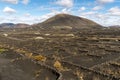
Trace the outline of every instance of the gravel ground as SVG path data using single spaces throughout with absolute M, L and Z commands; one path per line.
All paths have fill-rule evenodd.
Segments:
M 12 63 L 12 59 L 16 59 L 14 58 L 17 57 L 15 58 L 20 57 L 19 55 L 11 51 L 5 51 L 7 52 L 0 53 L 0 80 L 44 80 L 48 79 L 52 80 L 56 80 L 57 76 L 50 71 L 43 67 L 34 63 L 29 59 L 17 60 L 13 62 Z M 37 75 L 38 71 L 40 71 L 39 74 L 38 73 Z

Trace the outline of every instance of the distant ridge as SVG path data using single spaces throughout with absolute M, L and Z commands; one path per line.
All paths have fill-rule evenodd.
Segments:
M 15 24 L 13 23 L 2 23 L 1 25 L 0 23 L 0 28 L 23 28 L 30 27 L 30 25 L 22 23 Z
M 2 23 L 1 25 L 0 23 L 0 28 L 7 28 L 14 27 L 15 24 L 11 23 Z
M 111 28 L 120 28 L 120 25 L 114 25 L 112 26 L 108 26 Z
M 63 28 L 72 29 L 92 29 L 93 27 L 93 29 L 97 28 L 101 28 L 102 26 L 92 21 L 85 18 L 80 17 L 67 14 L 58 14 L 54 16 L 41 23 L 40 23 L 33 25 L 33 28 L 37 28 L 48 29 L 59 29 Z
M 17 25 L 16 23 L 14 27 L 17 28 L 23 28 L 30 27 L 30 25 L 23 23 L 18 23 Z

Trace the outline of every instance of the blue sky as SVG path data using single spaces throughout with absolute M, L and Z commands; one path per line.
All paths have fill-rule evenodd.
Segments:
M 57 14 L 62 13 L 70 14 L 86 18 L 90 19 L 100 24 L 105 26 L 114 25 L 120 25 L 120 0 L 0 0 L 0 23 L 9 23 L 7 22 L 16 23 L 24 23 L 31 24 L 38 23 L 44 21 L 49 18 Z

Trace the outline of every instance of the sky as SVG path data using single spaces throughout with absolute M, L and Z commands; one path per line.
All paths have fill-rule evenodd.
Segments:
M 68 14 L 74 15 L 86 18 L 94 21 L 104 26 L 119 25 L 120 25 L 120 0 L 0 0 L 0 23 L 21 23 L 34 24 L 42 22 L 51 17 L 57 14 L 63 13 Z

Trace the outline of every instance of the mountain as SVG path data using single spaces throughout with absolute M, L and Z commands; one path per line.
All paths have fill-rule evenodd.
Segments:
M 111 28 L 120 28 L 120 25 L 114 25 L 112 26 L 108 26 Z
M 67 14 L 60 14 L 56 15 L 52 17 L 41 23 L 35 24 L 32 26 L 35 28 L 50 29 L 89 29 L 93 28 L 93 29 L 97 28 L 101 28 L 102 26 L 92 21 L 85 18 L 80 17 Z
M 17 23 L 19 24 L 15 24 L 14 28 L 23 28 L 30 27 L 30 25 L 22 23 Z
M 14 27 L 16 25 L 12 23 L 2 23 L 1 25 L 0 23 L 0 28 L 7 28 Z
M 15 24 L 13 23 L 2 23 L 1 25 L 0 23 L 0 28 L 25 28 L 30 26 L 30 25 L 22 23 Z

